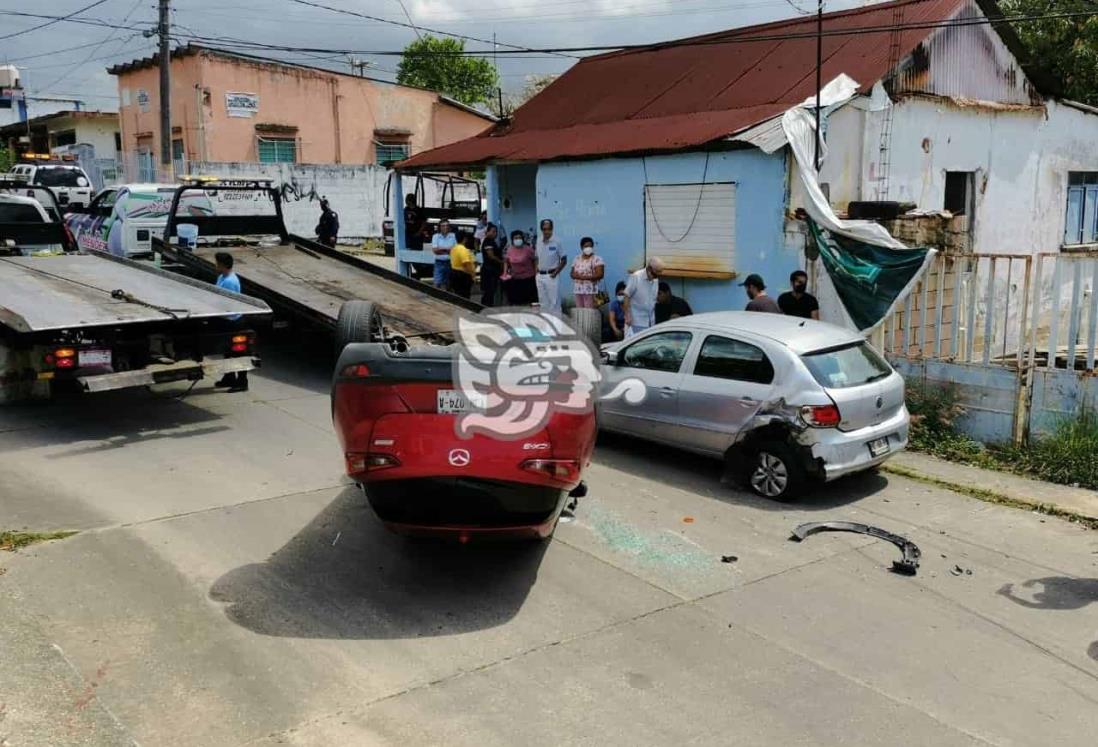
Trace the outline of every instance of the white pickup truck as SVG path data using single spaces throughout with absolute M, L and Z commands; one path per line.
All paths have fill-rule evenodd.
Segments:
M 49 187 L 53 191 L 62 210 L 66 210 L 72 207 L 86 207 L 91 203 L 93 188 L 90 179 L 80 166 L 70 162 L 43 162 L 35 161 L 14 165 L 8 173 L 12 177 L 25 180 L 28 185 Z M 35 196 L 29 192 L 27 196 Z

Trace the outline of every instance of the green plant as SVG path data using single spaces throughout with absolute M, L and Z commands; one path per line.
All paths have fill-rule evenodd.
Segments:
M 910 448 L 956 461 L 978 464 L 984 464 L 989 458 L 982 445 L 959 432 L 954 424 L 965 411 L 959 400 L 959 394 L 956 385 L 937 386 L 922 384 L 908 386 L 906 401 L 911 417 L 910 435 Z
M 15 162 L 15 154 L 8 148 L 0 148 L 0 173 L 4 173 L 9 171 Z
M 36 543 L 63 539 L 75 535 L 76 531 L 36 532 L 6 531 L 0 531 L 0 550 L 15 551 L 23 547 Z
M 427 34 L 412 42 L 404 49 L 397 73 L 397 83 L 425 88 L 445 94 L 465 104 L 475 104 L 489 101 L 498 87 L 499 78 L 495 69 L 487 59 L 481 57 L 465 55 L 465 41 L 449 38 L 439 38 Z
M 1062 421 L 1051 437 L 1034 439 L 1028 448 L 1004 448 L 996 456 L 1015 471 L 1035 476 L 1047 481 L 1084 487 L 1098 490 L 1098 413 L 1092 410 L 1084 410 L 1076 419 Z

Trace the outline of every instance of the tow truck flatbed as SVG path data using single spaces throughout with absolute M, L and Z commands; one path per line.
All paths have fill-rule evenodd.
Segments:
M 438 289 L 307 238 L 288 233 L 283 222 L 280 195 L 265 182 L 199 181 L 181 186 L 176 193 L 175 204 L 187 190 L 228 191 L 251 191 L 266 194 L 273 205 L 275 215 L 218 215 L 200 218 L 177 216 L 173 205 L 163 239 L 153 238 L 154 251 L 211 279 L 216 273 L 214 256 L 221 251 L 230 253 L 244 292 L 267 301 L 275 310 L 331 330 L 337 327 L 341 305 L 348 301 L 370 301 L 379 309 L 387 329 L 403 336 L 451 338 L 458 311 L 480 311 L 481 305 Z M 197 247 L 184 248 L 175 243 L 178 223 L 196 224 L 200 239 Z M 225 246 L 224 240 L 203 244 L 204 237 L 235 237 L 248 239 L 245 245 Z M 238 204 L 264 204 L 259 200 L 235 199 Z
M 104 254 L 73 254 L 39 257 L 0 257 L 0 288 L 5 289 L 0 306 L 0 322 L 18 332 L 31 333 L 80 327 L 113 326 L 178 318 L 197 319 L 270 313 L 270 308 L 260 300 L 242 296 L 144 264 Z M 119 298 L 110 295 L 118 289 L 127 296 Z

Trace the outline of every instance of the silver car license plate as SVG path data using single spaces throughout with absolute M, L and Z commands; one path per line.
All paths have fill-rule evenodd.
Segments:
M 873 457 L 878 457 L 890 452 L 890 445 L 887 437 L 873 440 L 868 443 L 868 447 L 870 452 Z

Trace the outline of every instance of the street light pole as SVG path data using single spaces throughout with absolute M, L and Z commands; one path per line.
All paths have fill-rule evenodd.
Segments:
M 822 61 L 822 34 L 823 0 L 818 0 L 817 17 L 817 44 L 816 51 L 817 55 L 816 68 L 816 95 L 815 118 L 815 154 L 814 159 L 815 169 L 818 173 L 820 169 L 821 113 Z
M 170 0 L 159 0 L 159 18 L 157 31 L 159 35 L 159 88 L 160 110 L 160 158 L 162 170 L 169 181 L 173 178 L 171 117 L 170 108 L 170 56 L 169 37 L 170 15 Z

